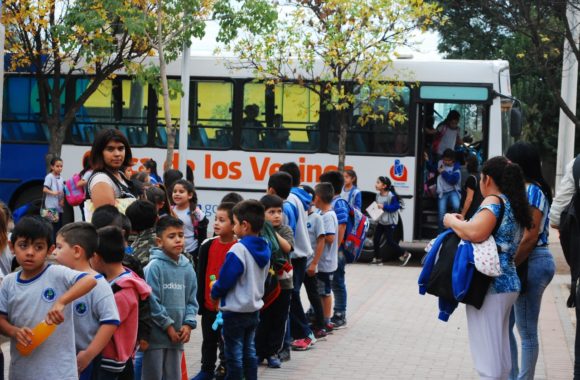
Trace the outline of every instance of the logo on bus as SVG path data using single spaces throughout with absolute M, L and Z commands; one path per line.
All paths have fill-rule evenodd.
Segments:
M 391 166 L 390 171 L 390 175 L 392 179 L 396 182 L 406 182 L 408 178 L 408 171 L 405 165 L 401 163 L 400 159 L 396 159 L 394 164 Z

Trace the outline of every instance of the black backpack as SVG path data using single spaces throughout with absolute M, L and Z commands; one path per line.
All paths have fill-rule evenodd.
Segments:
M 566 260 L 571 270 L 571 283 L 570 296 L 567 302 L 568 307 L 575 307 L 576 284 L 580 273 L 580 247 L 580 216 L 578 207 L 580 200 L 579 188 L 580 170 L 580 155 L 575 158 L 573 166 L 573 175 L 575 186 L 575 192 L 569 204 L 564 209 L 561 214 L 559 230 L 560 232 L 560 243 Z

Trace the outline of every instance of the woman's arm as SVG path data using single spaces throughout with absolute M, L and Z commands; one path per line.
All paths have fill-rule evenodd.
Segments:
M 514 259 L 516 267 L 526 260 L 531 252 L 537 245 L 541 221 L 543 214 L 538 208 L 532 207 L 532 227 L 524 231 L 523 237 L 518 247 Z
M 446 214 L 444 218 L 444 225 L 448 228 L 452 228 L 457 235 L 462 239 L 475 243 L 481 242 L 487 239 L 491 234 L 496 224 L 497 218 L 490 209 L 483 209 L 468 221 L 463 220 L 463 217 L 459 214 Z M 493 204 L 499 205 L 497 198 L 493 197 L 488 197 L 482 202 L 482 206 Z
M 115 194 L 114 190 L 110 185 L 105 182 L 99 182 L 90 190 L 91 198 L 95 209 L 101 206 L 106 205 L 115 205 Z
M 465 199 L 463 208 L 461 212 L 462 217 L 466 218 L 465 217 L 467 212 L 471 206 L 473 200 L 474 194 L 474 190 L 470 188 L 467 188 L 466 197 Z

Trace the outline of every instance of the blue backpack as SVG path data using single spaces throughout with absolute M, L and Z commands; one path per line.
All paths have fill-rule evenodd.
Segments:
M 362 252 L 366 235 L 368 231 L 370 223 L 369 223 L 368 219 L 360 210 L 353 207 L 344 200 L 343 201 L 349 206 L 349 212 L 343 245 L 343 251 L 347 263 L 353 263 L 358 260 Z

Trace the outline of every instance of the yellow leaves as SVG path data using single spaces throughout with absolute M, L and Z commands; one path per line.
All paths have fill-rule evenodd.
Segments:
M 525 58 L 525 53 L 517 53 L 516 56 L 518 59 L 521 59 Z

